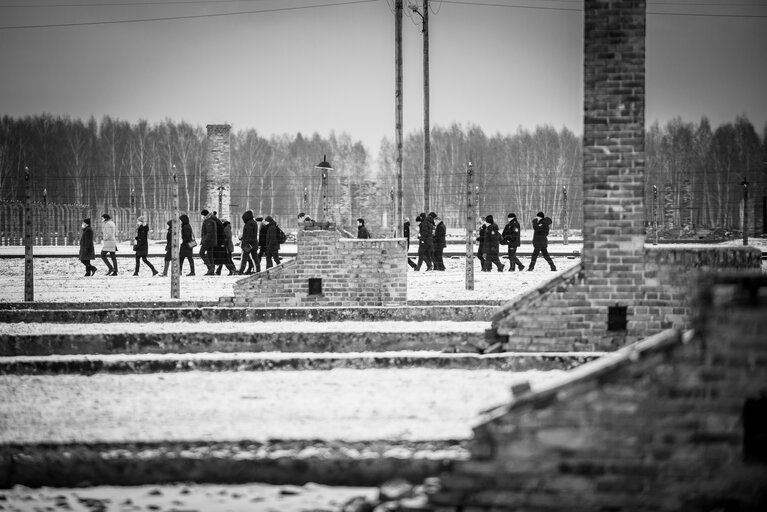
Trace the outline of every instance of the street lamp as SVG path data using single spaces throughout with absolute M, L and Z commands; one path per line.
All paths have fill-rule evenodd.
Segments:
M 333 168 L 327 160 L 326 155 L 323 155 L 323 159 L 320 163 L 315 166 L 315 168 L 321 170 L 322 186 L 322 197 L 323 221 L 327 221 L 328 213 L 327 193 L 328 183 L 328 171 L 333 170 Z

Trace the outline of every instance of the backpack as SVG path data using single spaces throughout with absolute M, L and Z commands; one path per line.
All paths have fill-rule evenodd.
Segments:
M 277 227 L 277 240 L 280 244 L 284 244 L 287 240 L 287 236 L 286 235 L 278 225 Z

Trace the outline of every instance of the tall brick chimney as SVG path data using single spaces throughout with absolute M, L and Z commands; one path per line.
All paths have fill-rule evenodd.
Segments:
M 208 171 L 205 179 L 204 208 L 217 211 L 219 219 L 227 219 L 231 221 L 230 213 L 231 191 L 230 125 L 224 124 L 222 125 L 207 125 L 208 151 Z M 221 205 L 219 208 L 219 197 L 221 197 Z M 223 186 L 223 190 L 218 189 Z

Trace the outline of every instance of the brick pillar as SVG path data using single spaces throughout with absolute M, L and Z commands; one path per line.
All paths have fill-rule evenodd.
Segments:
M 645 0 L 586 0 L 585 5 L 583 189 L 584 227 L 583 269 L 587 277 L 609 285 L 614 280 L 630 280 L 637 285 L 641 283 L 644 257 L 644 208 L 645 154 L 644 144 L 645 82 Z
M 230 214 L 231 182 L 230 133 L 231 125 L 207 125 L 208 149 L 208 171 L 205 181 L 205 200 L 202 207 L 212 211 L 218 211 L 218 218 L 231 220 Z M 224 187 L 221 197 L 221 207 L 219 210 L 219 189 L 222 185 Z

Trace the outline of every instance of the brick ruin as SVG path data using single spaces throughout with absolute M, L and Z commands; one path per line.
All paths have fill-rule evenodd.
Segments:
M 330 223 L 319 223 L 313 226 L 299 226 L 297 232 L 297 255 L 295 259 L 240 280 L 234 284 L 234 297 L 222 299 L 222 303 L 243 306 L 265 307 L 370 306 L 405 306 L 407 297 L 407 280 L 406 245 L 404 239 L 359 239 L 346 237 Z

